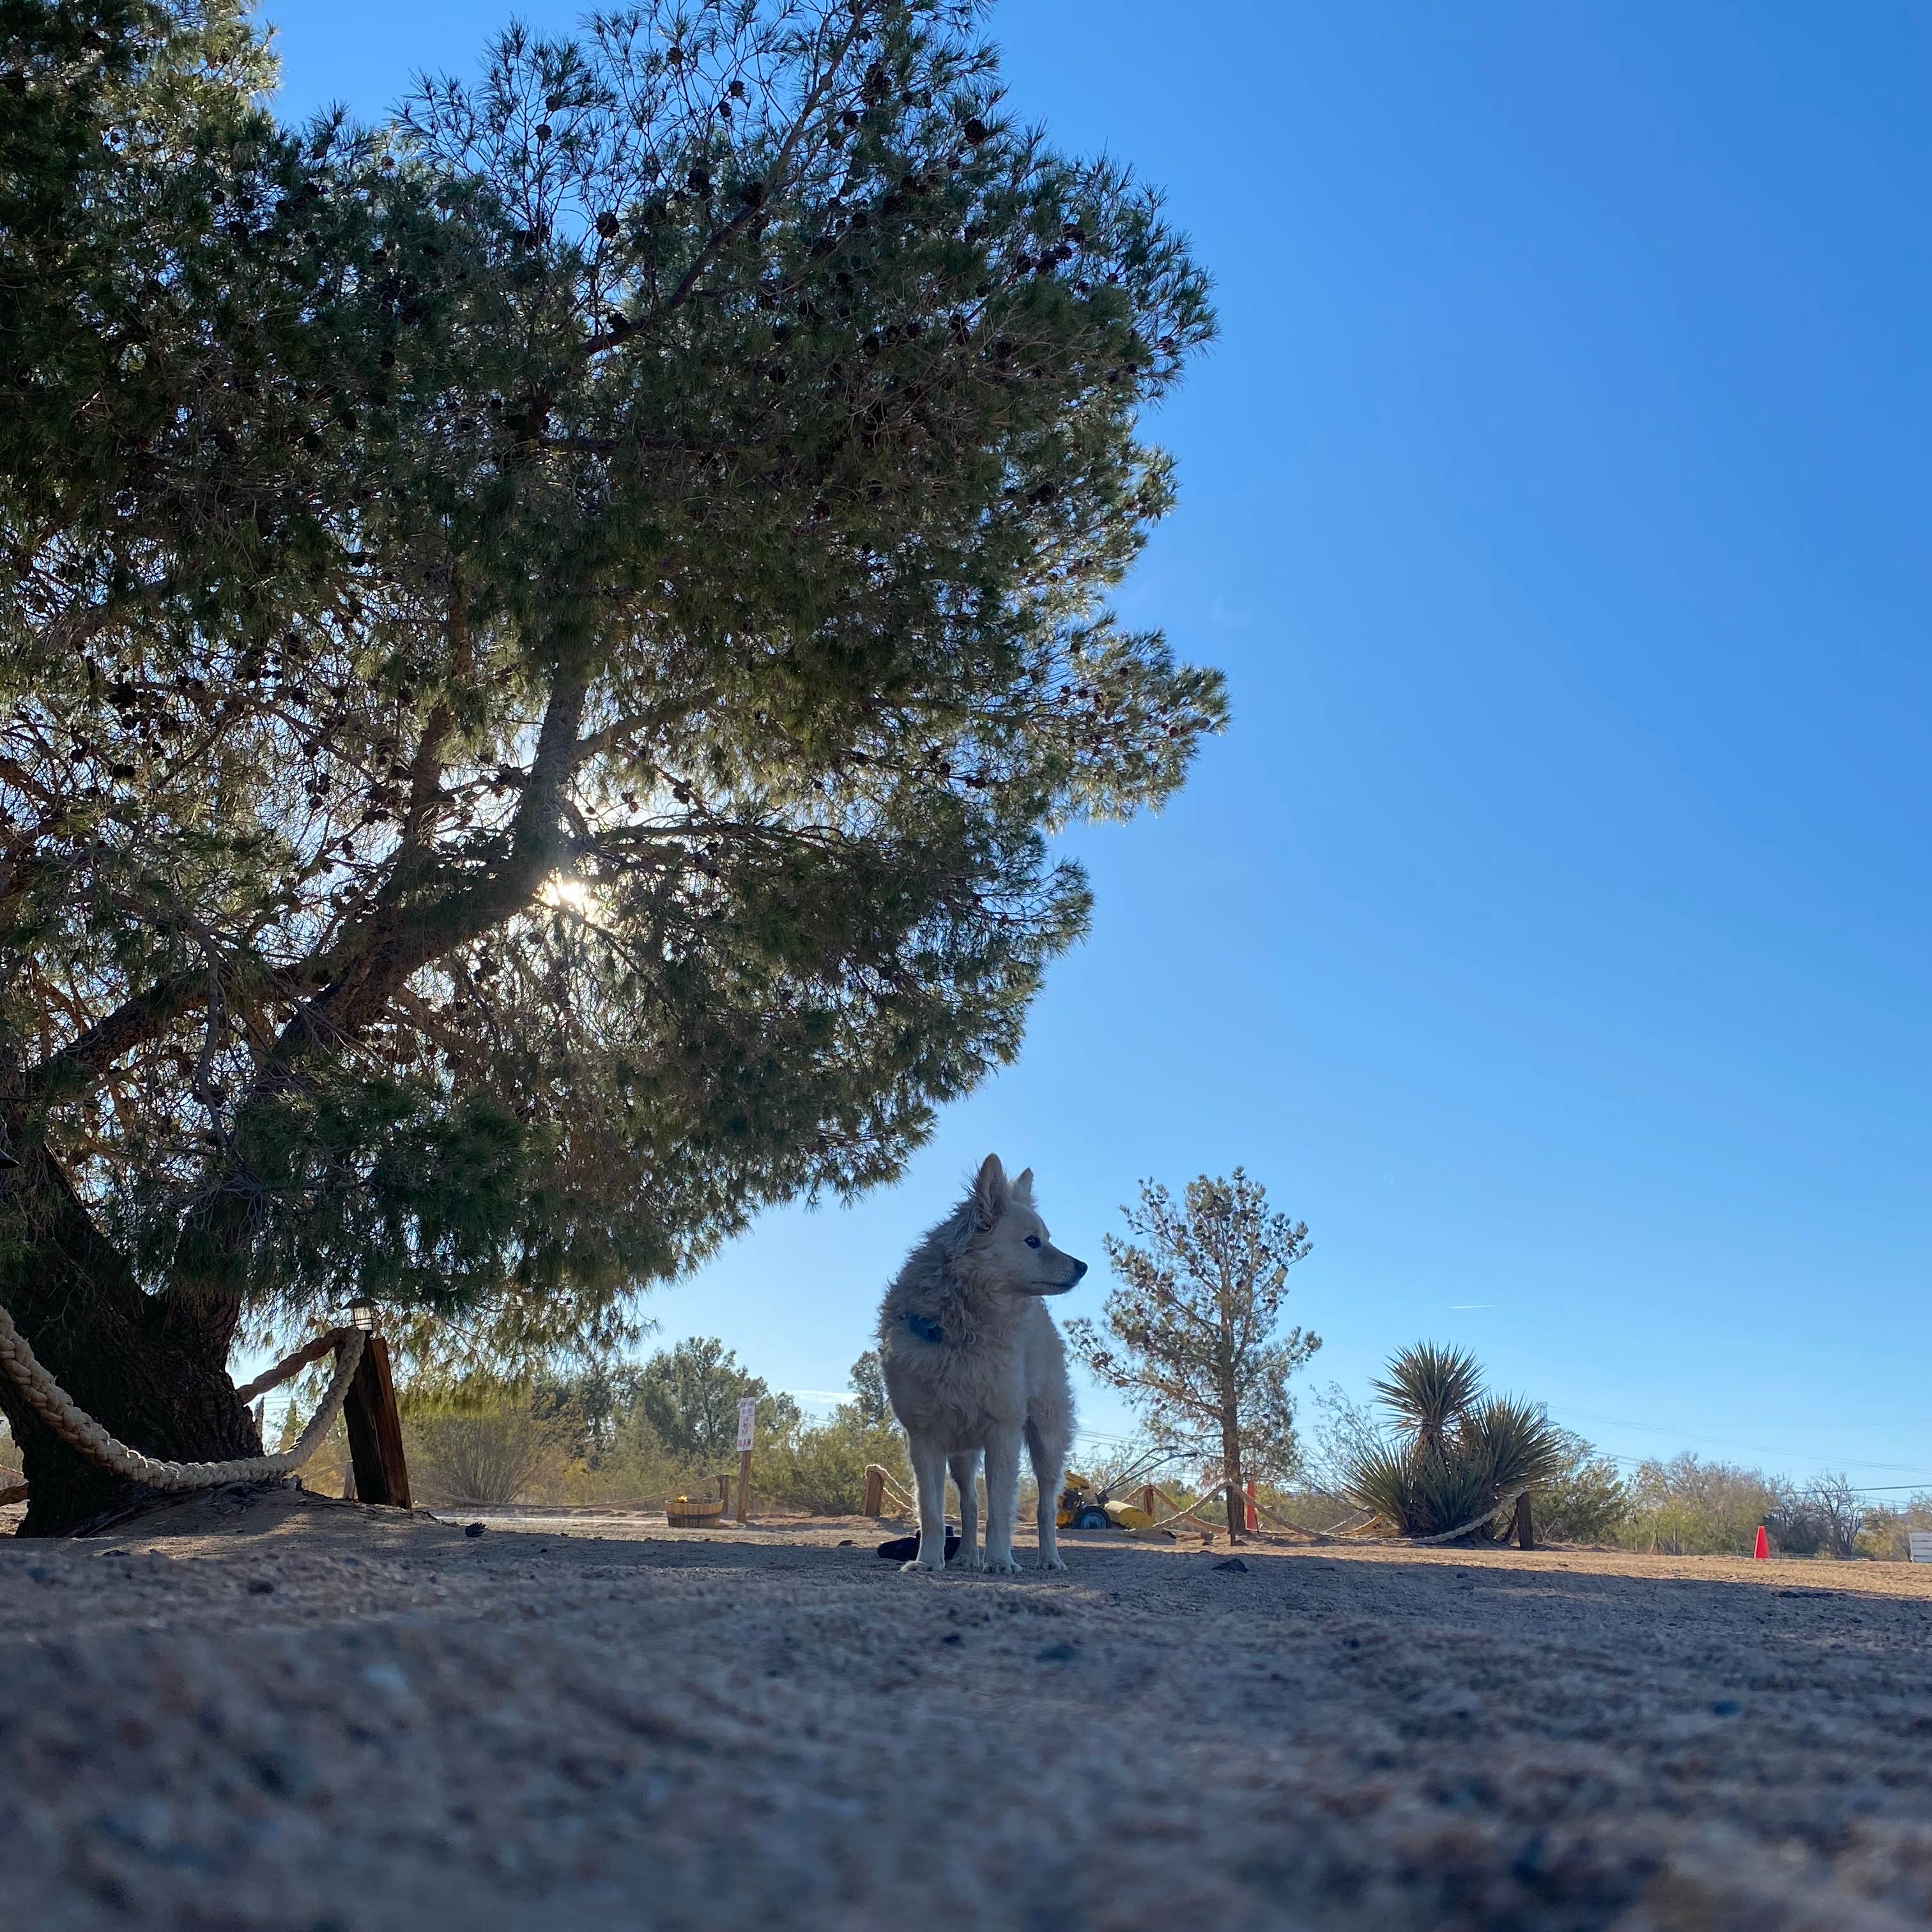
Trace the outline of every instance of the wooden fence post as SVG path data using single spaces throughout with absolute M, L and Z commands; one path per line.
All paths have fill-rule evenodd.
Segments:
M 399 1418 L 385 1337 L 371 1332 L 365 1336 L 363 1352 L 347 1394 L 344 1411 L 350 1446 L 356 1496 L 360 1501 L 410 1508 L 412 1502 Z
M 731 1478 L 728 1472 L 721 1472 L 718 1477 L 720 1493 L 720 1513 L 722 1516 L 730 1513 L 731 1501 L 730 1491 Z
M 1516 1503 L 1514 1526 L 1519 1548 L 1524 1550 L 1534 1550 L 1536 1546 L 1532 1514 L 1531 1498 L 1528 1492 L 1526 1491 L 1519 1496 Z
M 866 1469 L 862 1505 L 862 1513 L 868 1517 L 877 1519 L 884 1515 L 884 1471 L 878 1465 L 868 1465 Z
M 738 1482 L 736 1521 L 740 1526 L 747 1522 L 749 1495 L 749 1479 L 753 1451 L 748 1449 L 740 1452 L 740 1466 Z

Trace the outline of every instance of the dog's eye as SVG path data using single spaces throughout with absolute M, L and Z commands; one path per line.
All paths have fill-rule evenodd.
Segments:
M 1033 1249 L 1038 1249 L 1041 1245 L 1040 1238 L 1036 1235 L 1028 1235 L 1026 1238 L 1026 1245 Z

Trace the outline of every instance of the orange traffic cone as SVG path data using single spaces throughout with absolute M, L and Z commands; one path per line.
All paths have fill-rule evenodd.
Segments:
M 1258 1532 L 1258 1521 L 1255 1505 L 1255 1485 L 1250 1481 L 1245 1485 L 1245 1528 L 1250 1532 Z
M 1766 1526 L 1761 1525 L 1757 1527 L 1753 1555 L 1755 1560 L 1768 1560 L 1769 1555 Z

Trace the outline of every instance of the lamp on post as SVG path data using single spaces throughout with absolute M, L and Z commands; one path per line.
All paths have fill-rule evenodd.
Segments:
M 351 1325 L 364 1337 L 362 1354 L 344 1404 L 344 1418 L 348 1436 L 357 1497 L 362 1502 L 410 1508 L 411 1497 L 399 1418 L 386 1340 L 380 1331 L 378 1305 L 365 1294 L 351 1299 L 347 1311 Z

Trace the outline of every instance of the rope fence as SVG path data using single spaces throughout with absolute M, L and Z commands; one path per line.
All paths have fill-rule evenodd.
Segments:
M 1329 1530 L 1316 1530 L 1285 1518 L 1244 1491 L 1237 1492 L 1243 1504 L 1283 1532 L 1318 1544 L 1339 1544 L 1363 1547 L 1416 1548 L 1444 1544 L 1485 1528 L 1513 1510 L 1527 1486 L 1509 1490 L 1492 1509 L 1450 1530 L 1426 1537 L 1382 1537 L 1364 1533 L 1364 1526 L 1374 1520 L 1370 1512 L 1354 1510 Z M 1144 1487 L 1168 1507 L 1171 1513 L 1144 1527 L 1126 1532 L 1140 1538 L 1166 1533 L 1173 1524 L 1190 1520 L 1206 1529 L 1226 1532 L 1226 1524 L 1202 1514 L 1232 1486 L 1224 1480 L 1190 1504 L 1182 1504 L 1150 1483 Z M 866 1466 L 866 1514 L 881 1515 L 884 1501 L 891 1500 L 897 1514 L 916 1516 L 917 1503 L 882 1465 Z M 1280 1540 L 1267 1532 L 1254 1528 L 1243 1532 L 1264 1540 Z
M 324 1331 L 236 1390 L 238 1398 L 245 1405 L 253 1403 L 260 1396 L 292 1378 L 301 1370 L 342 1346 L 344 1336 L 352 1331 L 342 1328 Z
M 1336 1526 L 1328 1531 L 1316 1531 L 1283 1518 L 1244 1491 L 1237 1492 L 1243 1504 L 1284 1531 L 1318 1543 L 1336 1543 L 1375 1547 L 1426 1547 L 1448 1543 L 1487 1526 L 1514 1508 L 1526 1485 L 1509 1490 L 1493 1508 L 1450 1530 L 1426 1537 L 1377 1537 Z M 1193 1504 L 1179 1507 L 1164 1491 L 1155 1490 L 1174 1513 L 1136 1534 L 1144 1535 L 1156 1533 L 1185 1518 L 1202 1520 L 1198 1513 L 1233 1486 L 1225 1481 L 1215 1485 Z M 1243 1532 L 1267 1540 L 1267 1533 L 1257 1529 Z M 1204 1526 L 1218 1529 L 1226 1528 L 1224 1522 Z
M 872 1492 L 876 1488 L 880 1501 L 890 1497 L 900 1514 L 916 1514 L 916 1503 L 883 1466 L 869 1463 L 865 1469 L 868 1503 L 873 1500 Z
M 292 1447 L 278 1454 L 202 1462 L 178 1462 L 149 1456 L 119 1441 L 79 1406 L 39 1361 L 4 1308 L 0 1306 L 0 1364 L 31 1408 L 52 1430 L 77 1453 L 128 1480 L 163 1491 L 190 1491 L 287 1474 L 310 1460 L 339 1414 L 362 1359 L 368 1337 L 354 1328 L 331 1330 L 283 1360 L 236 1393 L 244 1404 L 332 1351 L 337 1358 L 334 1372 L 314 1415 Z M 0 1493 L 0 1502 L 21 1500 L 28 1493 L 28 1485 L 20 1485 Z

